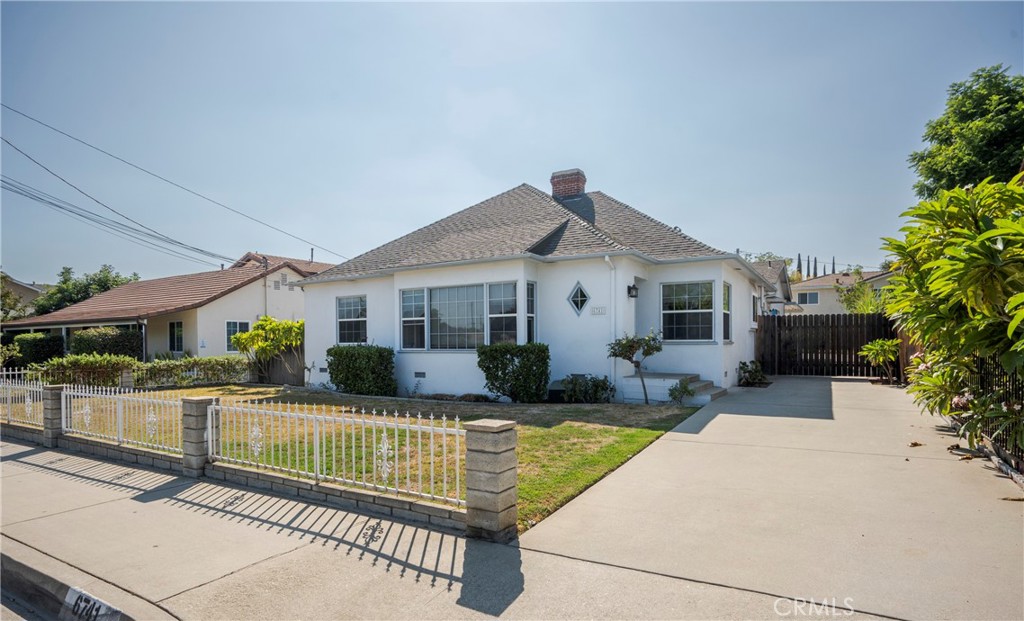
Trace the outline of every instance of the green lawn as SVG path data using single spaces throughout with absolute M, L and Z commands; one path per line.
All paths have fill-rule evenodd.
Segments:
M 353 406 L 394 412 L 454 417 L 464 420 L 487 418 L 514 420 L 519 423 L 519 498 L 518 502 L 519 528 L 522 532 L 541 520 L 624 463 L 656 439 L 692 414 L 697 409 L 671 405 L 581 404 L 507 404 L 412 400 L 369 397 L 362 398 L 298 391 L 283 392 L 279 387 L 246 386 L 220 386 L 184 390 L 185 396 L 221 396 L 222 401 L 241 400 L 314 404 L 333 408 Z

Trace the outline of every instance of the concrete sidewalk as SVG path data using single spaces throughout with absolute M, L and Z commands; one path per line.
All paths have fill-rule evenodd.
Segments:
M 843 602 L 848 599 L 855 610 L 911 619 L 1024 619 L 1024 503 L 1002 499 L 1021 497 L 1021 490 L 983 458 L 964 463 L 945 449 L 958 440 L 939 428 L 943 421 L 920 413 L 904 390 L 861 381 L 820 378 L 778 378 L 770 388 L 734 388 L 520 538 L 523 548 L 691 579 L 808 599 Z
M 958 462 L 943 450 L 952 440 L 935 429 L 936 420 L 919 415 L 901 391 L 856 382 L 786 379 L 767 389 L 731 390 L 521 538 L 518 546 L 496 545 L 280 497 L 6 441 L 1 446 L 3 551 L 24 556 L 138 618 L 229 619 L 427 618 L 568 618 L 763 619 L 800 616 L 790 598 L 836 601 L 830 616 L 844 616 L 843 606 L 897 618 L 1022 619 L 1022 503 L 1000 501 L 1021 491 L 980 462 Z M 908 449 L 910 440 L 926 445 Z
M 462 538 L 394 522 L 213 483 L 189 479 L 14 442 L 2 442 L 2 515 L 3 551 L 32 566 L 41 563 L 46 574 L 107 601 L 137 619 L 179 618 L 186 619 L 455 619 L 497 616 L 532 619 L 621 618 L 724 619 L 773 618 L 776 596 L 687 581 L 628 568 Z

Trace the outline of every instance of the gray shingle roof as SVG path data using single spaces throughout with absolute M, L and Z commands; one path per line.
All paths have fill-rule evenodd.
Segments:
M 753 262 L 751 264 L 754 268 L 764 279 L 773 284 L 777 283 L 782 272 L 786 268 L 785 260 L 781 259 L 777 260 Z
M 529 255 L 565 257 L 634 250 L 655 259 L 671 259 L 729 255 L 702 243 L 598 191 L 559 202 L 549 195 L 527 184 L 516 187 L 306 279 L 308 283 L 338 279 L 366 277 L 413 267 L 493 258 Z

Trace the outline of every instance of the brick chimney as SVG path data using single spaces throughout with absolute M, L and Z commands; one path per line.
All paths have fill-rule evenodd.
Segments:
M 556 199 L 567 198 L 584 194 L 585 190 L 586 176 L 582 170 L 575 168 L 567 170 L 554 172 L 551 176 L 552 192 L 552 196 Z

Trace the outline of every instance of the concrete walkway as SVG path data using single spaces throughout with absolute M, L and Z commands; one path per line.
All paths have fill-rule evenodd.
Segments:
M 1020 495 L 1020 490 L 979 462 L 958 462 L 943 450 L 952 440 L 935 429 L 936 420 L 918 415 L 902 391 L 859 383 L 785 379 L 766 389 L 732 390 L 521 538 L 519 547 L 488 544 L 340 510 L 7 441 L 1 447 L 3 553 L 120 607 L 136 618 L 230 619 L 451 618 L 560 618 L 765 619 L 802 616 L 791 598 L 835 601 L 837 607 L 816 614 L 869 619 L 868 614 L 843 615 L 842 606 L 896 618 L 1022 619 L 1022 503 L 999 500 Z M 911 439 L 926 445 L 908 449 Z
M 958 440 L 939 428 L 942 421 L 920 413 L 904 390 L 856 381 L 821 378 L 779 378 L 770 388 L 734 388 L 522 537 L 520 547 L 676 577 L 829 603 L 848 601 L 855 610 L 908 619 L 1024 619 L 1024 503 L 1005 500 L 1022 496 L 1021 490 L 986 460 L 960 461 L 945 449 Z

